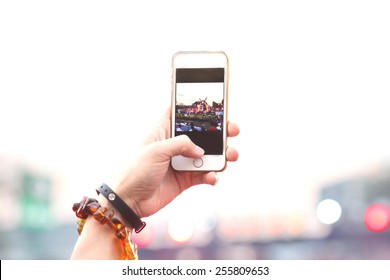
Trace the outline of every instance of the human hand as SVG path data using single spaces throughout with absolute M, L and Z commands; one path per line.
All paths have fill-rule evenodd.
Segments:
M 185 190 L 193 186 L 201 184 L 207 184 L 214 185 L 218 182 L 217 172 L 189 171 L 177 171 L 172 168 L 170 162 L 172 156 L 179 155 L 193 158 L 197 158 L 203 155 L 204 151 L 193 143 L 186 135 L 170 138 L 170 127 L 171 121 L 169 109 L 155 128 L 146 140 L 138 156 L 133 162 L 132 166 L 128 169 L 119 184 L 115 189 L 117 194 L 137 213 L 139 217 L 146 217 L 155 213 L 167 205 L 176 197 Z M 232 122 L 228 122 L 227 131 L 228 137 L 233 137 L 239 135 L 239 127 Z M 231 147 L 227 147 L 226 155 L 227 161 L 233 162 L 238 159 L 238 154 L 237 150 Z

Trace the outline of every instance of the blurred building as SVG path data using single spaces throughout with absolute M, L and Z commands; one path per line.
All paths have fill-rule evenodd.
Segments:
M 261 219 L 253 214 L 239 219 L 233 216 L 228 219 L 218 219 L 212 212 L 200 219 L 206 223 L 201 226 L 194 222 L 189 222 L 190 217 L 184 218 L 174 225 L 175 221 L 168 221 L 167 225 L 161 224 L 157 232 L 152 229 L 138 240 L 141 247 L 141 257 L 155 259 L 276 259 L 390 259 L 390 167 L 384 164 L 378 167 L 334 182 L 321 187 L 318 196 L 313 204 L 312 213 L 292 220 L 282 219 L 275 220 L 270 219 Z M 314 232 L 309 230 L 308 223 L 317 223 L 320 230 Z M 316 216 L 316 221 L 310 221 L 311 216 Z M 154 240 L 161 246 L 153 246 Z
M 390 225 L 390 166 L 382 166 L 367 173 L 345 178 L 322 186 L 309 213 L 288 215 L 283 217 L 260 215 L 256 213 L 221 214 L 211 209 L 199 208 L 194 212 L 188 212 L 184 206 L 181 212 L 166 213 L 162 212 L 147 219 L 148 226 L 139 234 L 134 234 L 134 239 L 140 248 L 139 253 L 141 259 L 319 259 L 390 259 L 390 233 L 388 229 Z M 55 179 L 50 175 L 2 158 L 0 162 L 0 204 L 4 208 L 0 215 L 0 259 L 68 259 L 78 236 L 74 219 L 70 224 L 66 221 L 59 222 L 53 209 L 55 202 L 52 191 L 56 185 Z
M 70 227 L 59 224 L 53 211 L 54 202 L 53 191 L 54 180 L 51 175 L 36 170 L 18 162 L 10 160 L 7 158 L 0 158 L 0 204 L 2 207 L 0 214 L 0 259 L 67 259 L 70 255 L 70 251 L 78 235 L 74 232 L 70 232 Z

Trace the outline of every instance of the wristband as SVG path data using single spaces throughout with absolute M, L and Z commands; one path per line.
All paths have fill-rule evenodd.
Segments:
M 146 223 L 141 220 L 136 214 L 118 195 L 110 188 L 104 183 L 102 183 L 100 187 L 96 190 L 98 194 L 102 194 L 117 210 L 129 223 L 134 229 L 136 233 L 139 233 L 146 225 Z

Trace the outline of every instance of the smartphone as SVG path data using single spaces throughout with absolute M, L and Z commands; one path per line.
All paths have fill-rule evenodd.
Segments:
M 188 51 L 186 52 L 179 52 L 174 55 L 172 59 L 172 113 L 171 136 L 174 137 L 184 134 L 188 136 L 194 143 L 205 150 L 204 155 L 200 158 L 195 159 L 182 156 L 174 156 L 171 161 L 171 165 L 175 170 L 184 171 L 220 171 L 224 169 L 226 165 L 227 118 L 228 96 L 229 64 L 227 55 L 223 52 L 212 52 L 206 51 L 194 52 Z

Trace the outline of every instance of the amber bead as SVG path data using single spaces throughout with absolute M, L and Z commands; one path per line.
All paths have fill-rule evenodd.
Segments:
M 129 260 L 134 260 L 138 259 L 138 249 L 136 244 L 132 241 L 131 237 L 131 233 L 122 222 L 118 219 L 114 217 L 114 210 L 106 207 L 101 207 L 97 201 L 98 200 L 86 197 L 84 197 L 80 203 L 75 203 L 72 208 L 79 220 L 77 224 L 78 225 L 77 229 L 79 234 L 81 234 L 87 218 L 90 215 L 101 224 L 106 224 L 113 229 L 116 237 L 119 238 L 124 251 L 122 259 Z
M 104 207 L 99 207 L 95 213 L 93 215 L 94 218 L 102 224 L 102 225 L 107 223 L 108 221 L 112 221 L 111 220 L 114 215 L 114 211 L 111 209 Z
M 112 221 L 112 223 L 114 227 L 115 232 L 115 236 L 123 240 L 127 238 L 127 235 L 126 228 L 123 223 L 121 223 L 118 219 L 114 218 Z
M 88 203 L 88 211 L 90 215 L 94 214 L 101 206 L 100 205 L 97 201 L 90 201 L 92 202 Z
M 79 219 L 77 223 L 77 228 L 79 235 L 80 235 L 85 224 L 86 220 L 87 219 Z

